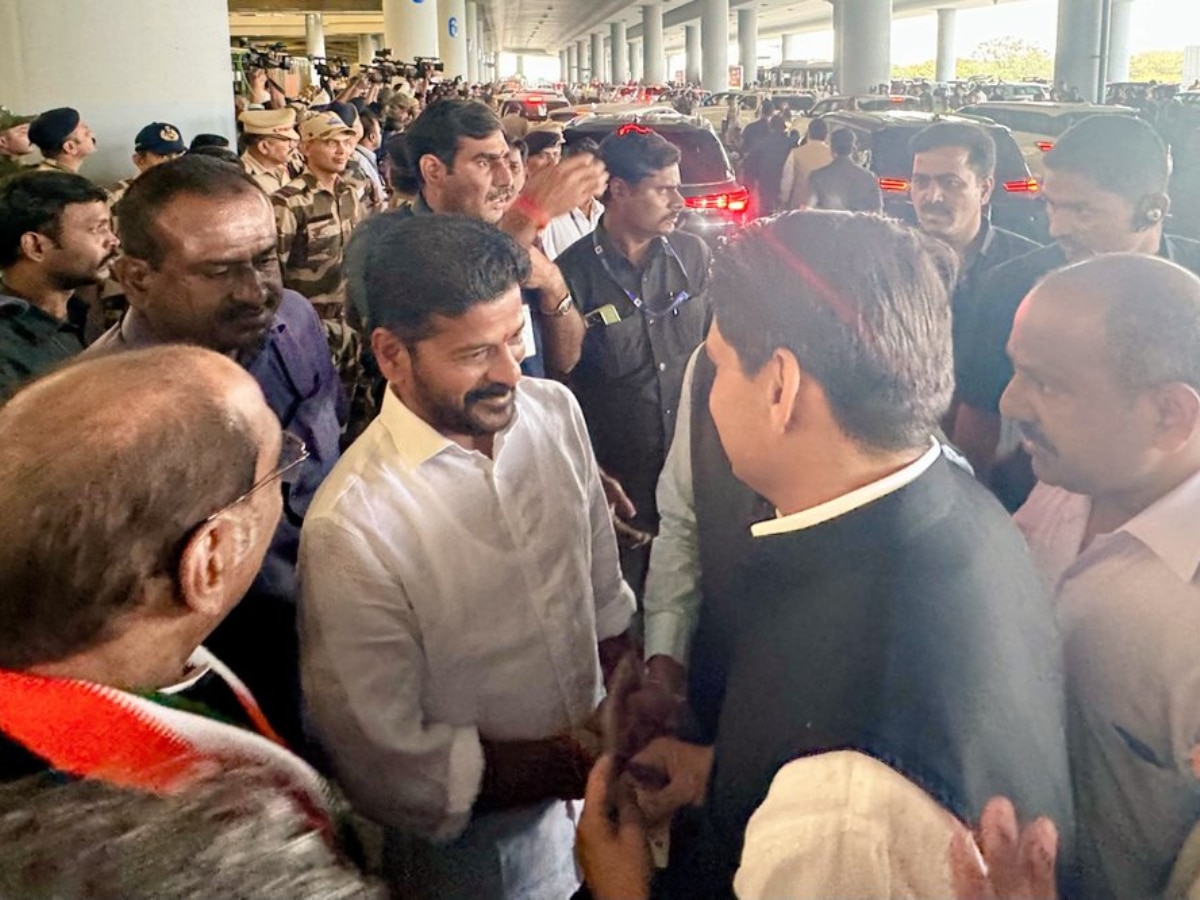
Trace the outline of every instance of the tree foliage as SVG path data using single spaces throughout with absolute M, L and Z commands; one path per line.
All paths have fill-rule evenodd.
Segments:
M 1150 51 L 1132 55 L 1130 62 L 1130 81 L 1153 81 L 1172 84 L 1179 83 L 1183 76 L 1184 60 L 1184 52 L 1180 51 Z

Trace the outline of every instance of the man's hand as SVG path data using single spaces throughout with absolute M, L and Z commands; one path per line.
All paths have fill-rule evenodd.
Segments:
M 617 480 L 600 469 L 600 478 L 609 506 L 611 518 L 619 545 L 627 550 L 643 546 L 652 540 L 653 535 L 638 529 L 629 524 L 638 511 Z
M 480 792 L 474 808 L 479 811 L 490 811 L 528 805 L 550 799 L 578 799 L 583 796 L 587 775 L 595 760 L 594 750 L 584 745 L 591 742 L 584 733 L 569 732 L 541 740 L 517 741 L 482 741 L 484 772 Z
M 965 827 L 956 832 L 949 848 L 949 861 L 956 900 L 1056 900 L 1055 860 L 1058 848 L 1058 836 L 1054 823 L 1042 816 L 1024 828 L 1020 828 L 1014 807 L 1006 797 L 993 797 L 983 809 L 978 829 L 978 840 Z
M 638 805 L 650 825 L 659 825 L 668 822 L 677 810 L 690 805 L 700 805 L 704 802 L 713 759 L 713 747 L 691 744 L 669 736 L 656 739 L 629 762 L 628 769 L 637 786 L 636 794 Z
M 612 783 L 613 760 L 611 756 L 603 756 L 589 774 L 584 806 L 577 831 L 576 856 L 585 881 L 594 900 L 646 900 L 649 896 L 651 866 L 645 831 L 639 812 L 626 783 Z M 615 823 L 608 815 L 608 810 L 615 807 L 617 815 Z
M 287 107 L 287 99 L 282 89 L 272 80 L 268 80 L 267 86 L 269 97 L 269 102 L 272 108 L 277 109 L 282 109 Z
M 535 247 L 528 248 L 531 265 L 530 275 L 522 286 L 528 289 L 539 291 L 540 301 L 543 311 L 553 312 L 558 303 L 569 293 L 566 283 L 558 267 L 539 249 Z
M 686 692 L 686 671 L 683 665 L 671 657 L 664 654 L 657 654 L 646 661 L 646 683 L 658 685 L 668 694 L 683 698 Z
M 582 205 L 589 199 L 603 193 L 607 185 L 607 173 L 602 162 L 590 155 L 584 154 L 565 160 L 557 165 L 544 168 L 530 175 L 519 197 L 504 215 L 499 227 L 527 248 L 532 244 L 538 231 L 552 219 Z
M 249 98 L 251 103 L 265 103 L 271 98 L 267 88 L 267 74 L 265 70 L 256 68 L 249 71 L 247 75 L 247 79 L 249 87 Z

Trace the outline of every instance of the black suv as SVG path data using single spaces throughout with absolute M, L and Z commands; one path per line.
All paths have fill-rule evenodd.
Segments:
M 1033 178 L 1016 142 L 1008 128 L 963 117 L 914 111 L 892 111 L 888 112 L 836 112 L 823 117 L 830 129 L 847 128 L 855 133 L 863 164 L 877 176 L 884 196 L 885 212 L 915 225 L 916 219 L 909 193 L 913 159 L 909 142 L 918 131 L 937 121 L 953 121 L 976 124 L 988 130 L 995 142 L 997 150 L 995 185 L 991 200 L 991 222 L 1041 243 L 1049 243 L 1044 203 L 1037 181 Z
M 653 130 L 680 149 L 681 190 L 686 207 L 678 226 L 709 240 L 730 233 L 748 221 L 751 216 L 749 191 L 738 182 L 727 154 L 710 124 L 700 116 L 687 116 L 666 108 L 659 107 L 638 111 L 584 115 L 572 120 L 564 131 L 565 143 L 571 145 L 587 137 L 598 142 L 625 125 L 637 124 Z

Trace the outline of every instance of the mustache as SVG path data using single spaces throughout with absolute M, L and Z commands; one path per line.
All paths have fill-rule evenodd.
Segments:
M 935 203 L 930 204 L 924 204 L 919 207 L 919 211 L 925 213 L 938 213 L 948 215 L 952 212 L 948 208 L 943 205 Z
M 1038 426 L 1029 422 L 1019 421 L 1015 423 L 1018 432 L 1021 437 L 1033 444 L 1041 448 L 1050 452 L 1054 452 L 1054 447 Z
M 471 391 L 466 394 L 464 398 L 464 404 L 468 406 L 481 401 L 503 398 L 511 394 L 513 389 L 509 386 L 501 383 L 494 383 Z
M 511 188 L 502 188 L 488 193 L 485 198 L 487 202 L 507 201 L 513 198 L 515 191 Z

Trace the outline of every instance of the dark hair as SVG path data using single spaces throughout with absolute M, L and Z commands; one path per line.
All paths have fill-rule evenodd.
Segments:
M 0 412 L 0 502 L 8 513 L 0 521 L 0 619 L 0 667 L 18 669 L 65 658 L 108 639 L 114 619 L 145 601 L 144 588 L 153 578 L 175 582 L 181 547 L 196 524 L 250 488 L 260 448 L 252 427 L 211 386 L 211 351 L 172 345 L 78 361 L 17 393 Z
M 807 133 L 808 138 L 817 141 L 824 141 L 828 139 L 829 135 L 829 131 L 828 124 L 824 118 L 819 117 L 812 120 L 808 128 Z
M 421 185 L 420 160 L 427 154 L 434 155 L 451 171 L 461 137 L 482 140 L 502 130 L 500 120 L 490 108 L 479 101 L 465 100 L 445 100 L 426 108 L 408 127 L 404 134 L 408 145 L 407 152 L 417 181 Z
M 380 117 L 374 112 L 368 108 L 360 110 L 359 117 L 360 121 L 364 130 L 364 135 L 375 129 L 380 128 Z
M 775 109 L 775 103 L 771 98 L 767 98 L 762 101 L 759 111 L 760 117 L 764 117 L 769 114 L 773 113 Z
M 230 148 L 230 140 L 222 135 L 207 133 L 196 134 L 189 146 L 189 151 L 195 151 L 203 147 L 213 147 Z
M 981 180 L 994 176 L 996 164 L 996 142 L 984 127 L 971 123 L 961 122 L 937 122 L 919 131 L 910 141 L 910 149 L 914 155 L 948 147 L 963 148 L 968 151 L 967 165 Z
M 1138 203 L 1148 195 L 1166 191 L 1169 174 L 1169 163 L 1165 145 L 1149 123 L 1134 117 L 1122 115 L 1097 115 L 1082 120 L 1063 133 L 1043 159 L 1047 169 L 1081 175 L 1102 189 L 1117 194 L 1132 203 Z
M 521 138 L 505 138 L 510 152 L 514 150 L 518 151 L 523 165 L 528 161 L 529 153 L 529 147 L 527 142 Z
M 178 158 L 151 168 L 136 178 L 118 205 L 118 226 L 122 252 L 131 257 L 144 260 L 156 268 L 161 264 L 165 251 L 158 232 L 157 219 L 164 208 L 182 194 L 208 197 L 226 197 L 249 193 L 262 193 L 261 189 L 240 166 L 202 153 L 188 153 Z
M 753 223 L 719 252 L 714 265 L 713 302 L 721 334 L 736 351 L 744 373 L 758 373 L 776 349 L 787 349 L 824 389 L 836 421 L 845 434 L 865 448 L 886 451 L 910 449 L 927 443 L 949 403 L 954 385 L 951 346 L 949 287 L 956 277 L 956 263 L 949 249 L 914 229 L 874 215 L 804 210 Z
M 405 133 L 394 133 L 385 140 L 383 149 L 389 162 L 388 171 L 388 181 L 394 192 L 404 195 L 415 195 L 419 189 L 420 184 L 408 154 L 408 142 Z
M 633 184 L 667 167 L 678 163 L 681 156 L 678 148 L 656 132 L 646 129 L 626 131 L 624 126 L 616 132 L 605 137 L 599 146 L 599 157 L 605 165 L 610 176 Z
M 228 164 L 239 166 L 241 165 L 240 160 L 237 154 L 227 147 L 212 145 L 200 145 L 202 146 L 192 148 L 187 152 L 217 159 Z
M 404 216 L 386 213 L 367 220 L 354 232 L 345 255 L 348 285 L 363 294 L 350 300 L 364 310 L 368 331 L 380 327 L 390 330 L 411 346 L 432 334 L 432 317 L 438 315 L 453 319 L 477 304 L 494 301 L 509 288 L 525 281 L 530 271 L 529 254 L 507 235 L 491 225 L 461 215 Z
M 599 156 L 599 145 L 593 138 L 585 137 L 563 145 L 562 155 L 564 159 L 583 154 L 589 154 L 595 156 Z M 1199 127 L 1196 132 L 1200 132 Z
M 786 130 L 786 125 L 783 115 L 775 114 L 769 119 L 768 126 L 770 131 L 782 133 Z
M 106 192 L 84 177 L 71 173 L 52 171 L 32 171 L 18 174 L 0 182 L 0 269 L 9 267 L 21 259 L 20 240 L 23 235 L 30 232 L 42 233 L 58 243 L 61 236 L 61 216 L 65 207 L 73 204 L 107 202 Z
M 852 130 L 845 128 L 839 128 L 834 130 L 830 138 L 830 148 L 833 154 L 840 157 L 849 156 L 856 149 L 856 136 Z

